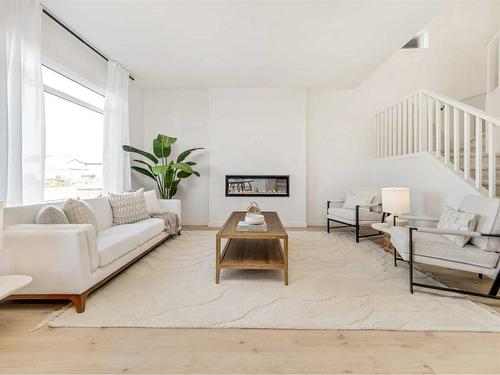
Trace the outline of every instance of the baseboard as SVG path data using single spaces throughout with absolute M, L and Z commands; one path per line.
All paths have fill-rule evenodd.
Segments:
M 322 220 L 310 220 L 307 222 L 307 226 L 322 226 L 326 227 L 326 217 Z
M 182 225 L 187 226 L 191 225 L 192 226 L 208 226 L 208 224 L 206 220 L 182 220 Z

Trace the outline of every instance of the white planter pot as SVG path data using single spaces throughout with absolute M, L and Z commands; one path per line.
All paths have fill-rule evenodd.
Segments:
M 179 222 L 182 223 L 181 212 L 181 200 L 179 199 L 159 199 L 160 204 L 162 211 L 175 213 L 177 214 L 179 218 Z

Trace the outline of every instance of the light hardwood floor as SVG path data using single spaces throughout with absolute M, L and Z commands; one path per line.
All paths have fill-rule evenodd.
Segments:
M 50 313 L 60 308 L 61 304 L 7 303 L 0 304 L 0 373 L 122 373 L 346 373 L 500 373 L 500 334 L 490 333 L 474 333 L 363 331 L 278 330 L 233 329 L 153 329 L 131 328 L 44 328 L 31 330 Z M 487 288 L 489 280 L 481 280 L 474 276 L 463 273 L 445 272 L 437 269 L 432 269 L 442 281 L 460 287 L 467 287 L 483 290 Z M 500 302 L 483 301 L 500 312 Z M 202 227 L 193 227 L 189 230 L 206 229 Z M 324 228 L 308 228 L 315 231 Z

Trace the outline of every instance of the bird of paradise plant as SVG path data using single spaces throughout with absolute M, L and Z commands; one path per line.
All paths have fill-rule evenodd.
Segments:
M 197 163 L 190 161 L 185 161 L 193 151 L 204 149 L 202 148 L 194 148 L 186 150 L 180 153 L 175 161 L 168 159 L 172 151 L 172 145 L 178 140 L 176 138 L 160 134 L 153 140 L 153 154 L 129 145 L 122 145 L 124 151 L 141 155 L 148 159 L 152 164 L 146 161 L 138 159 L 133 159 L 134 162 L 140 164 L 131 166 L 131 169 L 148 177 L 155 180 L 159 194 L 162 199 L 170 199 L 174 197 L 181 181 L 193 175 L 200 177 L 200 173 L 192 169 Z

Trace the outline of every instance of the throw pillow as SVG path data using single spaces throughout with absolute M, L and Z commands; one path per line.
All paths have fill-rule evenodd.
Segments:
M 144 195 L 147 211 L 151 214 L 155 214 L 160 212 L 161 210 L 160 204 L 155 190 L 150 190 L 152 191 L 146 191 L 145 190 Z
M 69 198 L 71 199 L 67 199 L 62 208 L 62 209 L 68 220 L 70 224 L 89 224 L 93 225 L 97 232 L 98 225 L 96 216 L 94 211 L 88 203 L 84 201 L 77 199 Z
M 476 215 L 471 213 L 461 212 L 450 207 L 445 207 L 443 212 L 440 217 L 438 224 L 438 229 L 448 229 L 464 231 L 474 231 L 476 226 Z M 465 245 L 471 238 L 470 236 L 452 235 L 443 235 L 448 239 L 456 244 L 461 247 L 464 247 Z
M 35 220 L 36 224 L 68 224 L 70 223 L 68 219 L 64 213 L 62 209 L 56 206 L 49 205 L 41 208 L 37 215 Z
M 361 211 L 359 212 L 368 212 L 370 211 L 370 207 L 366 206 L 371 204 L 373 200 L 374 196 L 360 196 L 348 193 L 346 196 L 344 203 L 343 208 L 352 209 L 356 209 L 354 208 L 358 205 L 362 206 L 359 210 Z M 363 206 L 364 204 L 365 206 L 364 208 Z
M 114 224 L 119 225 L 133 223 L 144 220 L 150 217 L 146 207 L 146 202 L 144 196 L 144 189 L 142 188 L 135 192 L 120 194 L 109 193 L 109 198 L 113 213 L 113 220 Z

